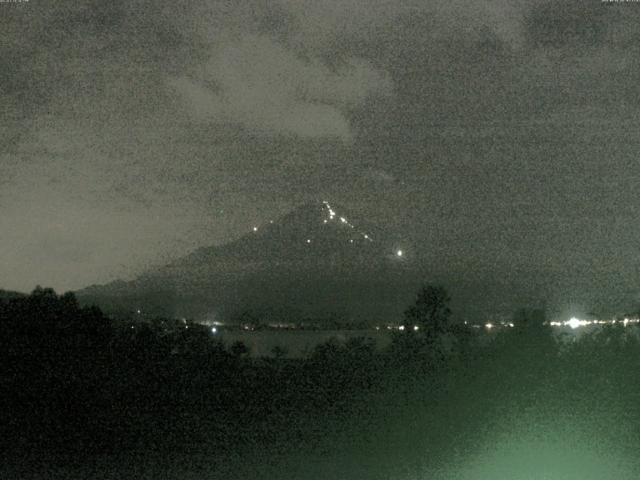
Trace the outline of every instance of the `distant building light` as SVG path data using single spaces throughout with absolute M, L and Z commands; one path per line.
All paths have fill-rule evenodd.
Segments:
M 418 331 L 419 330 L 419 326 L 417 325 L 416 324 L 413 328 L 414 331 Z
M 347 223 L 347 222 L 346 218 L 342 217 L 340 217 L 341 222 L 343 223 Z
M 137 314 L 141 314 L 141 310 L 139 309 L 137 309 L 136 312 Z
M 491 329 L 493 328 L 493 324 L 492 323 L 489 323 L 485 324 L 485 327 L 490 330 Z
M 354 243 L 354 240 L 352 239 L 349 240 L 350 243 Z
M 403 251 L 400 249 L 396 251 L 396 256 L 398 257 L 402 257 L 403 255 Z
M 215 326 L 211 328 L 211 332 L 214 334 L 217 333 L 217 329 Z
M 258 227 L 254 226 L 253 229 L 254 232 L 257 232 L 258 231 Z
M 312 243 L 311 242 L 311 239 L 307 239 L 306 242 L 308 244 Z
M 401 325 L 397 328 L 401 331 L 404 331 L 405 330 L 405 326 L 403 325 Z
M 325 223 L 328 223 L 328 220 L 324 219 L 323 222 L 323 223 L 327 224 Z

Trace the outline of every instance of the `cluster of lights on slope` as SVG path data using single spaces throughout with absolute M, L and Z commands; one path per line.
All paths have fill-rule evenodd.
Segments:
M 344 216 L 339 216 L 339 221 L 346 226 L 352 229 L 365 240 L 372 242 L 373 240 L 370 235 L 364 232 L 357 230 Z M 328 201 L 322 201 L 324 207 L 328 213 L 329 216 L 322 221 L 325 224 L 335 220 L 337 216 L 336 212 L 331 206 Z M 349 239 L 350 243 L 354 243 L 354 239 Z
M 365 232 L 360 231 L 343 216 L 338 216 L 336 212 L 327 201 L 323 201 L 323 206 L 328 214 L 327 218 L 323 218 L 323 223 L 326 224 L 333 221 L 338 221 L 342 224 L 351 229 L 355 231 L 356 235 L 361 236 L 365 241 L 373 242 L 373 240 L 369 234 Z M 257 225 L 252 227 L 253 232 L 258 232 L 259 228 Z M 312 244 L 312 240 L 309 238 L 304 241 L 308 244 Z M 398 250 L 399 251 L 395 253 L 399 256 L 402 256 L 402 251 Z M 354 238 L 349 239 L 349 243 L 354 243 Z M 270 224 L 274 224 L 273 220 L 270 220 Z
M 328 214 L 328 217 L 323 219 L 323 224 L 328 224 L 329 222 L 336 221 L 355 231 L 356 235 L 362 237 L 363 240 L 373 242 L 372 237 L 367 233 L 359 230 L 343 216 L 338 216 L 335 210 L 331 206 L 327 200 L 323 201 L 323 207 Z M 404 256 L 404 252 L 402 249 L 398 249 L 393 253 L 396 257 L 400 258 Z M 259 228 L 257 225 L 252 227 L 253 232 L 258 232 Z M 311 244 L 312 242 L 312 238 L 307 238 L 304 243 Z M 352 244 L 356 241 L 352 238 L 350 238 L 348 242 Z M 273 219 L 268 222 L 273 225 Z

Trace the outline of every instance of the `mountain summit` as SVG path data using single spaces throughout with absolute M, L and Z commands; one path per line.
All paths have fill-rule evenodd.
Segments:
M 203 262 L 213 262 L 220 268 L 230 263 L 247 262 L 252 264 L 287 265 L 305 268 L 329 262 L 338 263 L 345 262 L 353 264 L 376 255 L 383 255 L 379 245 L 375 243 L 372 234 L 358 227 L 326 201 L 302 205 L 278 220 L 253 227 L 252 231 L 238 239 L 224 245 L 202 248 L 187 257 L 176 262 L 176 266 L 187 264 L 197 264 Z
M 108 311 L 129 311 L 144 310 L 149 313 L 176 316 L 189 316 L 199 319 L 228 319 L 245 311 L 288 311 L 290 315 L 306 317 L 337 317 L 361 320 L 390 315 L 389 307 L 395 298 L 396 285 L 406 271 L 401 258 L 396 255 L 378 231 L 374 234 L 353 219 L 341 208 L 327 201 L 304 204 L 279 219 L 255 226 L 249 232 L 238 239 L 222 245 L 201 248 L 167 265 L 147 272 L 130 282 L 117 281 L 103 286 L 93 286 L 78 292 L 78 297 L 85 302 L 98 304 Z

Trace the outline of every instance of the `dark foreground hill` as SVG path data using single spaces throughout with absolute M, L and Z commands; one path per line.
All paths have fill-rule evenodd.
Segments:
M 26 296 L 25 294 L 18 292 L 0 289 L 0 301 L 6 301 L 18 298 L 22 298 Z

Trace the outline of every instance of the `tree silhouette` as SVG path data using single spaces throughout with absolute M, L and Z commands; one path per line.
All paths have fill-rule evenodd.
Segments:
M 416 326 L 425 338 L 433 339 L 441 335 L 446 332 L 448 328 L 451 311 L 449 307 L 450 298 L 445 288 L 441 286 L 425 285 L 418 292 L 415 303 L 404 312 L 405 321 L 409 330 Z

